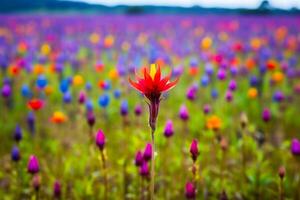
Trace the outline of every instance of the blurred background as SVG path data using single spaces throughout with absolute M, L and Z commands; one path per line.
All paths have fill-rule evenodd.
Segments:
M 299 0 L 252 0 L 245 1 L 235 0 L 187 0 L 155 0 L 151 1 L 143 0 L 129 0 L 125 1 L 117 0 L 40 0 L 36 1 L 28 0 L 1 0 L 0 9 L 0 13 L 33 12 L 62 12 L 60 11 L 69 12 L 76 12 L 78 11 L 88 13 L 96 13 L 129 14 L 179 14 L 177 13 L 188 14 L 226 13 L 235 14 L 235 13 L 242 14 L 299 14 L 300 2 Z

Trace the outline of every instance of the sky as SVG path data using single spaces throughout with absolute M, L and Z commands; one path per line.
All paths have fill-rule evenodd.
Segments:
M 180 6 L 189 7 L 195 5 L 197 5 L 205 7 L 214 7 L 237 8 L 255 8 L 259 6 L 262 0 L 81 0 L 83 1 L 91 3 L 97 3 L 107 5 L 121 5 L 119 4 L 126 5 L 159 5 Z M 270 4 L 274 7 L 280 8 L 283 9 L 288 9 L 292 7 L 296 7 L 300 8 L 300 0 L 269 0 Z

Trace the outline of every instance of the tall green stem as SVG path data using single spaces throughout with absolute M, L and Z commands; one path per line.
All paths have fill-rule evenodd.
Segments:
M 151 169 L 151 176 L 150 191 L 150 199 L 153 200 L 154 200 L 154 188 L 155 184 L 154 180 L 155 172 L 155 154 L 154 156 L 155 149 L 155 145 L 154 134 L 155 130 L 153 129 L 151 129 L 151 136 L 152 154 Z
M 106 163 L 105 156 L 103 150 L 101 152 L 102 165 L 104 173 L 104 185 L 105 189 L 104 194 L 104 199 L 107 200 L 108 198 L 108 192 L 107 194 L 108 190 L 108 182 L 107 178 Z

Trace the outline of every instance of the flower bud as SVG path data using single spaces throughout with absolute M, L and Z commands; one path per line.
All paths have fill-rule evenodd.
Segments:
M 6 98 L 10 97 L 11 93 L 11 88 L 9 84 L 4 84 L 4 86 L 3 86 L 1 91 L 2 97 Z
M 184 105 L 182 105 L 180 109 L 179 115 L 180 117 L 183 121 L 187 121 L 189 118 L 189 114 L 186 106 Z
M 278 174 L 281 179 L 283 179 L 285 176 L 286 171 L 284 166 L 280 166 L 282 167 L 279 167 Z
M 271 117 L 271 113 L 269 109 L 268 108 L 264 108 L 263 112 L 262 113 L 262 118 L 264 122 L 268 122 L 269 121 Z
M 96 144 L 102 152 L 102 149 L 103 151 L 105 145 L 106 139 L 104 134 L 102 130 L 99 129 L 96 135 Z
M 295 156 L 300 156 L 300 141 L 297 139 L 293 139 L 291 145 L 291 153 Z
M 11 153 L 11 159 L 16 162 L 18 162 L 20 159 L 21 158 L 19 148 L 16 146 L 14 146 Z
M 198 144 L 197 140 L 194 139 L 191 144 L 190 149 L 191 156 L 194 162 L 196 161 L 198 156 L 199 156 Z
M 187 199 L 195 199 L 196 195 L 196 189 L 192 182 L 187 182 L 185 186 L 185 195 Z
M 19 125 L 17 125 L 14 132 L 14 138 L 16 142 L 19 142 L 22 138 L 22 131 Z
M 169 119 L 166 123 L 164 131 L 165 138 L 166 136 L 167 138 L 172 136 L 174 133 L 173 126 L 173 122 L 170 120 Z
M 248 118 L 246 114 L 247 113 L 242 112 L 240 116 L 240 122 L 241 126 L 243 129 L 247 127 L 246 126 L 248 125 Z
M 53 196 L 56 198 L 60 198 L 61 196 L 61 185 L 59 181 L 57 180 L 56 180 L 53 186 Z
M 40 175 L 36 174 L 35 174 L 32 179 L 32 185 L 33 187 L 37 192 L 40 188 L 41 183 L 41 179 Z
M 143 156 L 144 160 L 148 161 L 151 160 L 152 156 L 152 145 L 149 143 L 148 143 L 145 148 L 144 151 Z
M 87 113 L 87 121 L 90 127 L 93 127 L 95 123 L 95 116 L 93 112 L 91 111 Z
M 32 174 L 35 174 L 39 172 L 39 163 L 37 158 L 35 157 L 37 156 L 31 155 L 29 159 L 27 167 L 27 171 Z
M 81 104 L 85 103 L 86 99 L 86 94 L 82 91 L 80 91 L 78 99 L 78 102 Z
M 143 155 L 141 151 L 139 151 L 136 153 L 135 160 L 135 165 L 137 166 L 141 166 L 142 165 L 144 160 L 143 159 Z
M 144 163 L 140 166 L 140 170 L 139 171 L 141 176 L 146 177 L 150 176 L 149 175 L 149 167 L 147 162 L 142 162 Z
M 134 111 L 136 116 L 140 116 L 142 113 L 142 106 L 140 105 L 136 105 L 135 110 Z
M 120 114 L 123 116 L 127 116 L 128 114 L 128 102 L 126 101 L 122 101 L 120 109 Z

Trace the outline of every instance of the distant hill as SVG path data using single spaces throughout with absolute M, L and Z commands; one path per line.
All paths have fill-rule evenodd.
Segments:
M 82 2 L 62 0 L 1 0 L 0 5 L 0 13 L 12 13 L 45 12 L 71 12 L 90 13 L 115 14 L 130 14 L 134 15 L 139 14 L 209 14 L 213 13 L 226 14 L 287 14 L 291 15 L 296 14 L 300 14 L 300 10 L 295 8 L 290 10 L 275 9 L 271 7 L 267 1 L 263 1 L 261 5 L 256 9 L 236 9 L 214 8 L 205 8 L 198 6 L 188 7 L 190 8 L 171 6 L 128 6 L 122 5 L 109 7 L 107 6 Z

